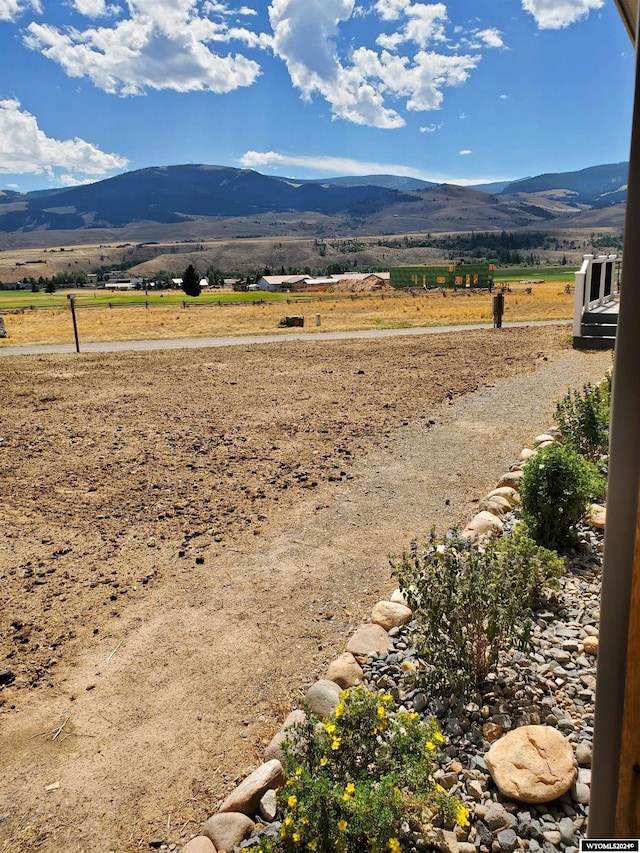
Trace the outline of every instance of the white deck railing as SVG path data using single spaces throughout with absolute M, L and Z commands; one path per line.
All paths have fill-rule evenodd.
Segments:
M 617 254 L 596 256 L 587 253 L 583 258 L 583 263 L 580 270 L 575 273 L 575 283 L 573 325 L 573 337 L 580 337 L 582 333 L 582 319 L 585 312 L 604 306 L 618 298 L 619 292 L 618 272 L 620 268 L 621 259 Z

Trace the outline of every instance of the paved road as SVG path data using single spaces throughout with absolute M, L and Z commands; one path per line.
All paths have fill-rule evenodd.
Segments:
M 455 325 L 396 329 L 328 332 L 286 333 L 267 335 L 237 336 L 197 338 L 165 339 L 80 343 L 80 353 L 166 350 L 173 349 L 187 349 L 275 343 L 285 341 L 306 342 L 393 337 L 403 335 L 419 335 L 466 331 L 493 328 L 492 324 Z M 0 346 L 0 356 L 58 354 L 75 353 L 75 344 L 64 344 L 9 346 Z M 570 320 L 537 321 L 505 323 L 503 327 L 524 327 L 568 324 Z

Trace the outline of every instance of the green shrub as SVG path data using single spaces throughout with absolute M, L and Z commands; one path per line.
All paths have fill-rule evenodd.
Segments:
M 522 518 L 535 541 L 545 547 L 558 550 L 570 544 L 574 538 L 573 528 L 585 512 L 590 501 L 604 494 L 606 484 L 594 465 L 569 447 L 555 443 L 540 450 L 526 462 L 520 484 Z
M 563 566 L 557 555 L 537 546 L 524 532 L 518 531 L 515 535 L 489 539 L 480 547 L 453 533 L 448 536 L 442 544 L 438 544 L 433 532 L 428 543 L 420 547 L 413 542 L 410 551 L 391 561 L 392 570 L 414 613 L 416 627 L 412 642 L 430 666 L 425 678 L 429 688 L 438 692 L 453 688 L 458 694 L 481 682 L 496 664 L 500 651 L 517 642 L 524 644 L 528 640 L 532 606 L 543 587 L 562 572 Z
M 290 739 L 284 743 L 286 784 L 277 794 L 283 820 L 279 841 L 263 843 L 249 851 L 301 851 L 360 853 L 371 851 L 398 853 L 403 847 L 403 824 L 417 827 L 427 820 L 468 825 L 468 811 L 458 800 L 437 789 L 433 781 L 435 753 L 443 739 L 434 720 L 424 720 L 419 714 L 396 710 L 391 695 L 373 692 L 359 686 L 343 692 L 334 713 L 323 724 L 312 714 L 306 721 L 293 727 Z
M 607 371 L 603 380 L 596 385 L 586 384 L 581 391 L 569 391 L 557 405 L 555 416 L 564 444 L 605 469 L 608 462 L 609 442 L 609 429 L 611 402 L 611 388 L 612 378 L 611 371 Z

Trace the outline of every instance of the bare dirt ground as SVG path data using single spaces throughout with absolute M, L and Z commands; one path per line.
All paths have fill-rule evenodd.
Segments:
M 0 436 L 0 669 L 8 667 L 17 678 L 0 692 L 0 848 L 4 851 L 135 851 L 163 844 L 173 850 L 193 834 L 230 787 L 261 759 L 261 752 L 287 711 L 300 701 L 306 683 L 320 675 L 377 598 L 392 589 L 386 557 L 435 524 L 441 529 L 469 518 L 482 491 L 492 485 L 519 446 L 547 424 L 556 398 L 572 385 L 602 376 L 611 355 L 569 351 L 565 326 L 369 341 L 288 343 L 232 349 L 5 359 Z

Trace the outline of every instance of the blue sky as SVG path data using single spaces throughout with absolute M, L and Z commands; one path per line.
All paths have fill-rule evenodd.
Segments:
M 633 82 L 633 49 L 612 0 L 453 0 L 431 3 L 403 0 L 131 0 L 0 0 L 0 188 L 21 191 L 93 181 L 152 165 L 204 163 L 253 168 L 265 173 L 312 179 L 343 174 L 391 173 L 466 184 L 510 179 L 625 160 L 628 156 Z

